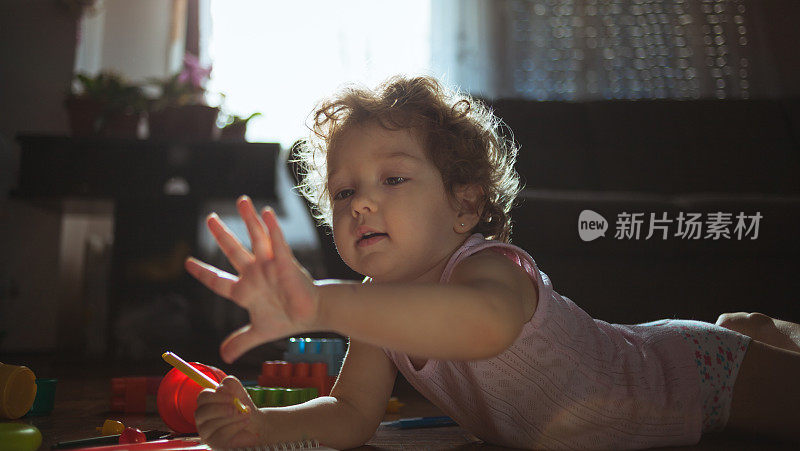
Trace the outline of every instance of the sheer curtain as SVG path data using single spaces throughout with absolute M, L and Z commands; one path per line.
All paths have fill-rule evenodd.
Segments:
M 748 98 L 751 94 L 751 66 L 753 51 L 750 41 L 751 26 L 745 1 L 741 0 L 516 0 L 504 1 L 502 6 L 512 25 L 505 30 L 506 56 L 512 63 L 504 94 L 544 100 L 608 99 L 729 97 Z
M 211 88 L 227 94 L 226 108 L 240 115 L 262 110 L 265 116 L 254 121 L 248 138 L 290 143 L 306 132 L 302 124 L 316 101 L 350 80 L 372 85 L 394 73 L 428 73 L 473 94 L 487 98 L 514 97 L 542 100 L 749 98 L 786 96 L 798 92 L 797 32 L 781 36 L 797 26 L 780 12 L 797 13 L 800 2 L 779 0 L 421 0 L 398 2 L 386 0 L 299 1 L 199 0 L 207 5 L 206 59 L 215 63 Z
M 505 60 L 505 2 L 494 0 L 434 0 L 431 5 L 431 73 L 466 92 L 487 98 L 495 97 L 503 92 L 502 87 L 509 62 Z
M 506 64 L 499 84 L 498 96 L 550 100 L 643 99 L 665 98 L 680 99 L 709 98 L 766 98 L 797 96 L 800 90 L 796 81 L 800 75 L 800 54 L 797 50 L 798 30 L 796 22 L 800 9 L 800 2 L 793 0 L 502 0 L 495 3 L 495 16 L 503 17 L 505 26 L 496 29 Z
M 711 99 L 783 97 L 800 95 L 800 54 L 797 50 L 798 34 L 796 20 L 800 12 L 800 3 L 795 0 L 468 0 L 437 0 L 432 5 L 432 68 L 466 90 L 490 98 L 523 98 L 541 100 L 580 101 L 610 99 Z

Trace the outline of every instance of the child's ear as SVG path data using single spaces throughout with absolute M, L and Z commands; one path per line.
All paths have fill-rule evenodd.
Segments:
M 458 214 L 454 226 L 455 233 L 469 233 L 478 223 L 480 219 L 483 207 L 484 199 L 484 191 L 479 185 L 471 184 L 464 184 L 455 188 L 454 192 Z

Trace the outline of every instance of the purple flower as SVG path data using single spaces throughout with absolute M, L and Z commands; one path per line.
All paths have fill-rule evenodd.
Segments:
M 207 67 L 201 67 L 198 57 L 190 53 L 186 53 L 183 62 L 183 71 L 179 74 L 178 81 L 181 83 L 188 83 L 197 88 L 202 88 L 206 79 L 209 77 L 212 69 L 211 66 Z

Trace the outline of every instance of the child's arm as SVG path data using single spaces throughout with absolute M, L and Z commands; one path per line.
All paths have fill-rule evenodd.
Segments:
M 231 408 L 231 398 L 235 396 L 247 398 L 246 392 L 236 378 L 226 378 L 216 392 L 209 390 L 202 392 L 198 398 L 198 407 L 195 416 L 200 436 L 212 446 L 239 447 L 314 439 L 325 445 L 338 449 L 347 449 L 361 445 L 371 438 L 383 417 L 396 375 L 396 368 L 380 348 L 355 341 L 351 341 L 342 369 L 330 396 L 318 398 L 296 406 L 260 409 L 249 415 L 241 415 Z
M 321 330 L 332 330 L 380 346 L 385 346 L 418 357 L 458 360 L 480 359 L 497 355 L 511 345 L 535 310 L 538 300 L 535 286 L 524 271 L 505 257 L 493 251 L 486 250 L 467 258 L 456 267 L 448 284 L 328 284 L 320 285 L 320 310 L 317 325 Z
M 229 363 L 256 345 L 306 331 L 332 330 L 378 346 L 389 347 L 419 357 L 467 360 L 485 358 L 502 352 L 516 339 L 523 325 L 535 311 L 537 300 L 535 286 L 527 273 L 504 257 L 492 251 L 483 251 L 464 260 L 456 267 L 449 284 L 331 284 L 318 286 L 294 258 L 272 211 L 264 210 L 262 223 L 249 198 L 243 197 L 237 203 L 253 243 L 253 253 L 244 247 L 216 216 L 209 217 L 208 225 L 217 242 L 239 274 L 235 276 L 193 259 L 186 260 L 186 268 L 192 275 L 216 293 L 233 301 L 249 311 L 251 323 L 233 333 L 221 344 L 221 356 Z

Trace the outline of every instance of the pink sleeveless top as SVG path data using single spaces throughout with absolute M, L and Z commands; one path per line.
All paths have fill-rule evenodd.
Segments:
M 536 284 L 539 295 L 537 309 L 514 343 L 502 353 L 489 359 L 472 361 L 427 360 L 422 368 L 415 370 L 408 355 L 384 348 L 385 353 L 414 387 L 462 426 L 486 442 L 504 446 L 523 448 L 588 448 L 623 449 L 694 444 L 700 440 L 702 423 L 697 370 L 689 346 L 666 320 L 640 325 L 616 325 L 593 319 L 573 302 L 555 292 L 547 275 L 540 271 L 529 254 L 514 245 L 484 239 L 481 234 L 474 234 L 452 256 L 442 274 L 441 282 L 447 283 L 458 261 L 487 248 L 501 252 L 525 270 Z

